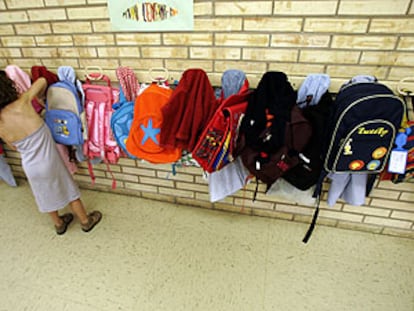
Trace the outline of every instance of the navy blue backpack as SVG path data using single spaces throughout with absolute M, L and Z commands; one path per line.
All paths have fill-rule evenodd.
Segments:
M 323 168 L 314 195 L 319 200 L 324 179 L 328 173 L 346 173 L 369 174 L 367 190 L 368 195 L 378 173 L 384 169 L 393 146 L 395 138 L 400 128 L 405 111 L 405 103 L 386 86 L 375 81 L 356 82 L 352 81 L 343 86 L 338 93 L 331 110 L 327 128 L 326 144 L 323 149 Z M 303 241 L 305 243 L 309 240 L 315 225 L 319 210 L 319 203 L 318 203 L 309 229 Z

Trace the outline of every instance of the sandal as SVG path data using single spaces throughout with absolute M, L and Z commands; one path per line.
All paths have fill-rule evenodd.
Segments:
M 59 235 L 61 235 L 65 233 L 69 225 L 72 221 L 74 217 L 73 218 L 73 214 L 69 213 L 67 213 L 59 217 L 62 221 L 63 222 L 62 225 L 58 226 L 55 225 L 56 233 Z
M 95 226 L 96 225 L 101 221 L 102 217 L 102 213 L 98 211 L 92 211 L 88 216 L 88 223 L 86 224 L 81 224 L 81 227 L 84 232 L 88 232 L 92 230 Z

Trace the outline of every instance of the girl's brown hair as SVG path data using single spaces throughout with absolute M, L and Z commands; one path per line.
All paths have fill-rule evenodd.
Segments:
M 19 95 L 14 83 L 7 75 L 5 71 L 1 70 L 0 71 L 0 110 L 1 110 L 9 104 L 18 99 Z

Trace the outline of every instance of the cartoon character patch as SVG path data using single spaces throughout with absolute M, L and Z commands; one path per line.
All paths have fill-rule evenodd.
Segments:
M 383 147 L 378 147 L 380 148 L 375 149 L 372 154 L 372 158 L 375 159 L 379 159 L 383 158 L 386 154 L 387 152 L 387 148 Z
M 365 165 L 364 161 L 360 160 L 354 160 L 356 161 L 352 161 L 349 165 L 349 169 L 352 170 L 361 170 L 364 166 Z

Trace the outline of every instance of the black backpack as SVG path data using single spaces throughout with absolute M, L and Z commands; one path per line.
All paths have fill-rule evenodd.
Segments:
M 267 190 L 281 176 L 287 171 L 299 163 L 298 155 L 308 143 L 311 136 L 312 130 L 310 123 L 303 116 L 301 111 L 296 105 L 296 94 L 284 73 L 280 72 L 266 72 L 255 89 L 249 97 L 245 115 L 240 126 L 238 148 L 236 154 L 240 154 L 243 163 L 250 173 L 267 185 Z
M 386 164 L 402 121 L 405 110 L 405 106 L 402 100 L 397 96 L 386 86 L 377 82 L 358 82 L 347 84 L 341 88 L 332 107 L 327 128 L 328 139 L 323 149 L 323 168 L 314 194 L 319 200 L 323 181 L 328 173 L 361 173 L 370 174 L 366 193 L 369 194 L 376 176 L 383 170 Z M 319 204 L 317 204 L 311 225 L 303 241 L 305 243 L 309 240 L 315 225 L 319 210 Z
M 282 177 L 284 179 L 292 185 L 301 190 L 306 190 L 317 184 L 321 172 L 323 167 L 322 148 L 326 139 L 326 129 L 330 111 L 333 101 L 331 94 L 327 91 L 316 105 L 308 106 L 302 109 L 303 116 L 312 124 L 312 135 L 308 143 L 304 149 L 299 155 L 300 163 L 285 173 Z

